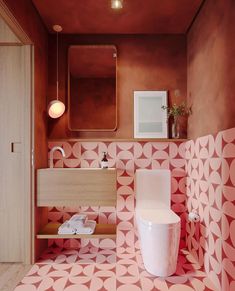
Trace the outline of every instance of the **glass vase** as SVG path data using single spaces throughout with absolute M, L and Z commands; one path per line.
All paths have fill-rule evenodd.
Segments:
M 177 139 L 180 138 L 180 130 L 179 121 L 177 117 L 174 117 L 174 119 L 172 125 L 172 137 L 173 139 Z

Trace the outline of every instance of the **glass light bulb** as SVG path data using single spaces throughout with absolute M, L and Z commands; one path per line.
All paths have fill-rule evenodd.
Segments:
M 111 3 L 112 10 L 113 9 L 119 9 L 123 8 L 122 0 L 112 0 Z
M 48 113 L 51 118 L 58 118 L 63 115 L 64 111 L 65 111 L 65 107 L 64 103 L 58 100 L 54 100 L 50 102 L 48 106 Z

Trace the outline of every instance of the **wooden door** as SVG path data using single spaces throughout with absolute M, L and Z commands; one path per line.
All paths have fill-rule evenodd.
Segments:
M 30 214 L 31 204 L 31 150 L 31 113 L 31 46 L 9 45 L 0 46 L 0 262 L 30 262 L 31 240 L 30 236 L 31 224 Z

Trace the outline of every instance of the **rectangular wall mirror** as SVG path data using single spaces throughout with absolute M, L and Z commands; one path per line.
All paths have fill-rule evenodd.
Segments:
M 72 131 L 115 131 L 117 127 L 117 108 L 116 85 L 116 77 L 117 51 L 115 46 L 111 45 L 78 45 L 74 46 L 70 46 L 68 54 L 68 89 L 69 129 Z

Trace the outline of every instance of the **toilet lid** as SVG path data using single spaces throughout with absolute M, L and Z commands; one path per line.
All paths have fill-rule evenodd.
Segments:
M 180 217 L 174 213 L 171 209 L 140 209 L 136 210 L 137 217 L 139 217 L 142 222 L 152 225 L 153 224 L 167 224 L 167 225 L 171 224 L 175 224 L 180 222 Z

